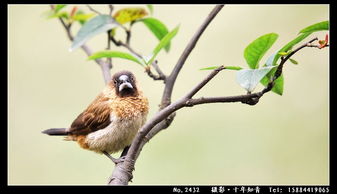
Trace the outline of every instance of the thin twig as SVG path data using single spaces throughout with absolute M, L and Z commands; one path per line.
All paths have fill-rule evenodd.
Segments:
M 131 35 L 131 31 L 132 30 L 128 29 L 124 32 L 126 32 L 126 42 L 125 40 L 126 44 L 127 45 L 129 46 L 130 44 Z
M 108 5 L 109 9 L 109 15 L 113 15 L 112 14 L 114 8 L 115 7 L 111 4 Z
M 107 33 L 107 46 L 106 50 L 110 50 L 111 49 L 110 34 L 111 30 L 110 29 Z M 107 64 L 108 62 L 109 66 L 110 70 L 112 67 L 112 58 L 108 57 L 106 61 Z
M 101 15 L 103 14 L 93 8 L 88 4 L 86 6 L 92 11 L 100 15 Z
M 140 58 L 142 57 L 139 53 L 135 51 L 127 44 L 126 44 L 123 42 L 119 40 L 117 41 L 114 37 L 110 36 L 110 40 L 117 46 L 121 46 L 127 49 L 133 54 Z
M 184 98 L 190 99 L 202 88 L 212 79 L 221 71 L 226 68 L 223 66 L 221 66 L 219 67 L 213 71 L 211 71 L 213 72 L 209 75 L 197 85 L 188 93 L 186 95 Z
M 210 13 L 202 24 L 191 39 L 183 52 L 174 68 L 171 73 L 167 78 L 167 82 L 165 86 L 161 103 L 163 108 L 164 107 L 171 103 L 171 98 L 174 85 L 178 75 L 186 60 L 194 48 L 196 44 L 206 28 L 223 7 L 225 5 L 217 5 Z
M 111 80 L 111 75 L 110 70 L 112 66 L 111 66 L 107 63 L 106 63 L 101 59 L 95 59 L 95 62 L 100 66 L 103 76 L 105 83 L 106 84 L 110 82 Z M 62 25 L 65 29 L 68 37 L 71 42 L 72 40 L 73 42 L 74 38 L 71 32 L 71 24 L 67 25 L 63 19 L 61 18 L 59 18 L 60 21 Z M 88 55 L 86 56 L 91 56 L 93 53 L 90 47 L 89 47 L 85 44 L 84 43 L 81 47 L 83 51 Z M 56 8 L 52 5 L 51 4 L 51 9 L 53 10 Z
M 150 64 L 154 67 L 158 74 L 158 75 L 153 74 L 149 65 L 147 68 L 146 66 L 145 71 L 149 77 L 150 77 L 154 80 L 163 80 L 165 84 L 166 82 L 166 75 L 162 72 L 158 66 L 156 61 L 155 61 Z M 130 47 L 130 45 L 123 42 L 119 40 L 118 42 L 114 37 L 110 37 L 110 40 L 117 46 L 121 46 L 129 50 L 129 52 L 130 52 L 140 58 L 142 58 L 142 56 L 140 54 Z
M 164 79 L 164 82 L 165 84 L 166 76 L 162 71 L 158 65 L 158 61 L 156 59 L 152 64 L 152 65 L 158 74 L 158 75 Z
M 292 56 L 300 50 L 311 45 L 311 43 L 318 40 L 317 36 L 316 38 L 313 39 L 302 45 L 283 58 L 282 58 L 279 66 L 274 75 L 273 81 L 277 79 L 282 73 L 283 66 L 286 61 Z
M 154 80 L 163 80 L 164 82 L 165 85 L 166 77 L 166 76 L 162 74 L 155 75 L 151 70 L 151 66 L 147 66 L 145 69 L 145 71 L 149 77 L 150 77 Z M 151 63 L 154 64 L 156 63 Z
M 125 31 L 127 35 L 126 37 L 126 41 L 125 43 L 120 40 L 117 40 L 112 36 L 109 37 L 112 42 L 117 46 L 126 48 L 130 52 L 140 58 L 142 58 L 142 55 L 135 51 L 130 45 L 131 31 L 131 27 L 133 23 L 130 24 L 130 29 L 128 29 L 124 27 L 123 28 Z M 166 77 L 167 77 L 160 69 L 157 64 L 157 61 L 153 61 L 155 62 L 152 62 L 151 66 L 153 66 L 156 71 L 157 71 L 158 75 L 155 75 L 151 70 L 150 66 L 146 67 L 145 70 L 148 76 L 154 80 L 163 80 L 165 85 L 166 81 Z

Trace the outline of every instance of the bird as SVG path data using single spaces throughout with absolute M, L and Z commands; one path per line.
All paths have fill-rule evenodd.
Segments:
M 83 112 L 79 114 L 77 118 L 72 123 L 69 128 L 53 128 L 42 131 L 42 133 L 53 136 L 65 136 L 64 140 L 73 141 L 77 141 L 77 142 L 81 148 L 105 155 L 116 164 L 125 160 L 125 156 L 133 140 L 141 126 L 145 124 L 149 108 L 149 103 L 147 98 L 139 88 L 135 77 L 133 73 L 129 71 L 124 70 L 114 74 L 111 81 L 107 83 L 103 90 Z M 114 153 L 123 150 L 121 157 L 117 159 L 112 157 L 110 154 Z

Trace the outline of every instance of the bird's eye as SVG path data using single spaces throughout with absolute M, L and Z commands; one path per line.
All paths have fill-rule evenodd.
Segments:
M 113 80 L 115 85 L 116 83 L 117 85 L 117 80 Z

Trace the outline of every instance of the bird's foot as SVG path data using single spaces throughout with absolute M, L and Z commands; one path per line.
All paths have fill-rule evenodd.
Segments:
M 124 162 L 126 157 L 124 156 L 121 157 L 117 159 L 113 157 L 108 153 L 104 151 L 103 154 L 107 156 L 110 160 L 116 164 L 123 162 Z
M 111 156 L 111 160 L 116 164 L 121 163 L 125 161 L 126 156 L 123 156 L 117 159 L 112 157 Z

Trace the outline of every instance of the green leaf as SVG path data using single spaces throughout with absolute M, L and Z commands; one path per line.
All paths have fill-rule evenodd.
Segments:
M 134 55 L 130 55 L 132 54 L 116 51 L 100 51 L 98 52 L 97 52 L 88 57 L 88 60 L 93 60 L 101 58 L 121 58 L 125 59 L 130 60 L 139 64 L 143 66 L 144 66 L 142 59 Z
M 149 10 L 152 16 L 153 12 L 153 5 L 152 4 L 148 4 L 146 5 Z
M 69 13 L 65 11 L 61 12 L 59 12 L 52 17 L 55 17 L 68 19 L 69 17 Z
M 279 52 L 278 54 L 282 56 L 288 55 L 288 52 Z
M 242 87 L 248 91 L 248 92 L 252 92 L 263 77 L 273 68 L 275 67 L 271 66 L 268 66 L 258 69 L 243 69 L 238 71 L 236 75 L 237 75 L 237 81 L 240 85 Z
M 257 69 L 259 66 L 259 62 L 269 48 L 271 47 L 278 37 L 279 36 L 275 33 L 268 33 L 270 34 L 266 34 L 258 38 L 251 43 L 245 48 L 244 52 L 244 56 L 246 60 L 246 61 L 251 69 Z
M 80 10 L 81 11 L 76 12 L 76 13 L 73 17 L 74 20 L 80 22 L 82 24 L 84 24 L 88 19 L 92 18 L 95 14 L 96 13 L 90 13 L 86 14 Z
M 281 74 L 280 77 L 279 77 L 274 81 L 274 85 L 272 89 L 273 92 L 277 94 L 281 95 L 283 94 L 284 80 L 283 74 Z M 262 80 L 260 81 L 265 87 L 269 83 L 269 79 L 268 76 L 264 76 Z M 273 75 L 276 72 L 271 73 L 273 71 L 268 72 L 270 73 Z
M 123 24 L 128 23 L 126 22 L 131 22 L 144 17 L 148 14 L 144 8 L 125 8 L 117 11 L 114 16 L 113 16 L 118 23 Z
M 301 30 L 299 33 L 310 33 L 318 31 L 329 30 L 329 22 L 327 21 L 322 21 L 324 22 L 320 22 L 309 26 Z
M 288 52 L 291 48 L 292 50 L 292 47 L 300 42 L 312 33 L 310 32 L 306 33 L 304 33 L 300 35 L 291 41 L 289 42 L 283 47 L 278 51 L 278 53 L 283 52 Z M 276 54 L 273 60 L 273 61 L 272 65 L 276 65 L 277 60 L 282 56 L 280 54 Z
M 151 17 L 147 17 L 149 18 L 145 18 L 137 21 L 143 22 L 147 27 L 156 37 L 159 41 L 168 33 L 168 29 L 162 22 L 157 19 Z M 170 43 L 169 43 L 164 47 L 166 51 L 167 52 L 168 52 L 170 48 Z
M 199 69 L 200 70 L 213 70 L 218 68 L 221 66 L 209 66 L 211 67 L 207 67 Z
M 276 66 L 277 64 L 278 59 L 281 57 L 280 52 L 281 54 L 285 53 L 289 54 L 289 52 L 292 48 L 293 46 L 297 44 L 303 40 L 311 34 L 311 32 L 307 32 L 300 35 L 294 39 L 289 42 L 279 50 L 275 53 L 269 57 L 266 63 L 267 66 Z M 277 79 L 274 82 L 274 86 L 272 90 L 274 92 L 277 94 L 282 95 L 283 93 L 284 81 L 283 74 L 281 74 L 281 76 Z M 274 69 L 271 71 L 266 75 L 265 75 L 261 81 L 261 82 L 265 87 L 269 82 L 270 78 L 274 76 L 274 74 L 276 71 L 276 69 Z
M 68 5 L 62 4 L 59 4 L 55 5 L 55 10 L 54 8 L 55 13 L 57 13 L 63 8 L 67 6 Z
M 170 42 L 172 38 L 176 35 L 179 29 L 179 26 L 178 26 L 175 28 L 170 32 L 165 35 L 158 44 L 155 48 L 152 53 L 152 56 L 150 60 L 149 60 L 147 64 L 151 64 L 162 48 L 166 47 Z
M 62 17 L 68 19 L 69 17 L 69 16 L 68 12 L 57 13 L 61 10 L 61 9 L 65 7 L 67 5 L 59 4 L 57 5 L 55 5 L 53 10 L 49 10 L 44 12 L 42 15 L 44 17 L 48 19 L 59 17 Z
M 118 26 L 120 25 L 109 15 L 98 15 L 87 22 L 82 26 L 74 39 L 70 49 L 69 50 L 71 51 L 81 46 L 88 40 L 94 36 L 100 33 L 105 32 L 109 30 Z
M 243 67 L 235 66 L 224 66 L 225 69 L 232 70 L 241 70 L 242 68 Z M 221 66 L 209 66 L 211 67 L 207 67 L 199 69 L 200 70 L 213 70 L 218 68 Z
M 296 65 L 298 65 L 298 62 L 296 60 L 289 58 L 290 62 Z
M 60 12 L 56 13 L 52 10 L 50 10 L 48 11 L 44 13 L 43 12 L 43 17 L 46 17 L 47 19 L 58 18 L 63 18 L 68 19 L 69 17 L 69 13 L 65 11 Z
M 240 70 L 244 68 L 237 66 L 236 66 L 224 66 L 225 69 L 232 70 Z
M 272 54 L 267 60 L 265 66 L 272 66 L 273 65 L 273 61 L 276 56 L 278 52 L 276 52 Z
M 282 73 L 274 82 L 274 88 L 273 86 L 272 91 L 276 93 L 277 94 L 281 95 L 283 94 L 284 82 L 284 78 Z

